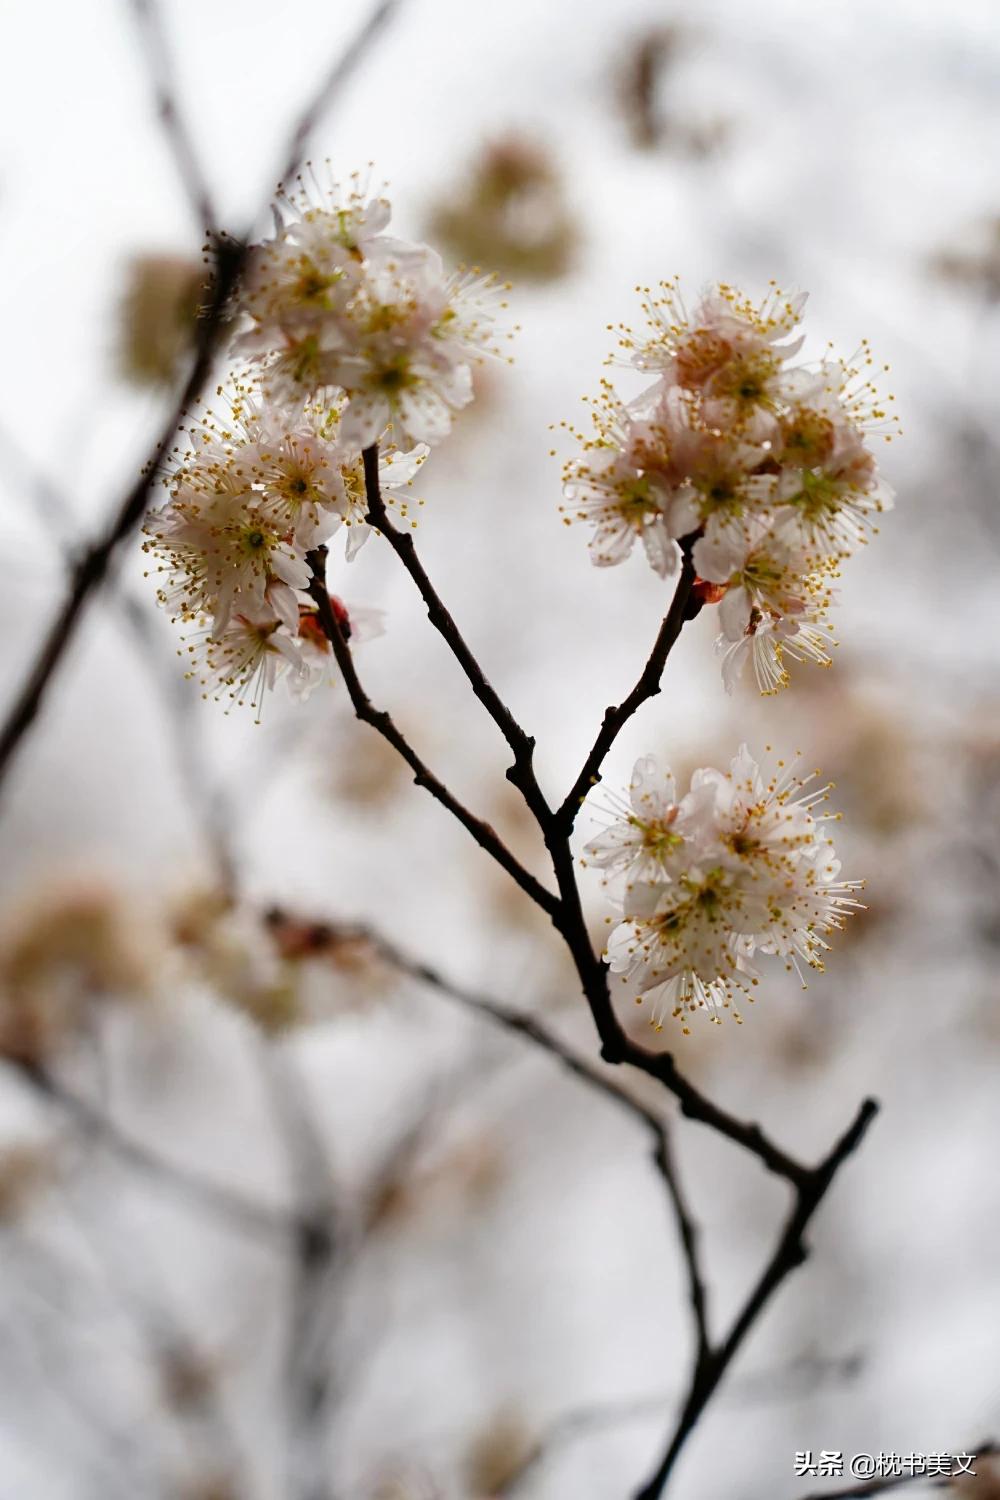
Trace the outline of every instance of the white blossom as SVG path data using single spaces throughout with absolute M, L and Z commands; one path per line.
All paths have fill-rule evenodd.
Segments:
M 340 438 L 357 451 L 379 441 L 391 421 L 404 447 L 440 441 L 450 430 L 453 416 L 473 399 L 472 363 L 499 351 L 498 317 L 503 309 L 502 287 L 477 273 L 447 274 L 435 250 L 385 235 L 391 208 L 384 197 L 370 198 L 358 181 L 345 193 L 332 181 L 323 187 L 315 178 L 278 202 L 274 237 L 252 249 L 241 305 L 247 325 L 236 338 L 236 350 L 260 365 L 262 386 L 269 400 L 293 410 L 318 400 L 330 404 L 344 398 Z
M 834 816 L 823 811 L 830 788 L 811 788 L 815 776 L 801 777 L 781 760 L 772 772 L 764 770 L 743 745 L 725 773 L 708 767 L 694 772 L 688 792 L 679 801 L 671 773 L 653 756 L 637 761 L 630 801 L 612 808 L 612 824 L 586 848 L 588 856 L 623 883 L 619 903 L 622 917 L 609 938 L 605 955 L 612 972 L 633 998 L 653 1000 L 653 1024 L 659 1027 L 668 1012 L 684 1021 L 694 1010 L 707 1010 L 714 1020 L 740 994 L 750 996 L 759 979 L 752 963 L 757 955 L 779 957 L 802 978 L 804 967 L 821 971 L 828 938 L 858 906 L 859 882 L 839 880 L 840 868 L 827 827 Z
M 577 436 L 583 450 L 564 467 L 564 519 L 592 525 L 591 560 L 602 567 L 622 563 L 640 537 L 652 568 L 663 578 L 675 569 L 679 542 L 692 549 L 700 606 L 719 606 L 723 680 L 730 691 L 749 661 L 760 692 L 771 693 L 788 683 L 787 659 L 830 664 L 829 587 L 841 563 L 876 531 L 878 517 L 892 505 L 892 492 L 878 473 L 870 439 L 890 436 L 888 414 L 867 374 L 873 359 L 865 343 L 851 364 L 829 359 L 813 365 L 792 363 L 804 342 L 798 328 L 806 297 L 786 295 L 774 286 L 759 304 L 725 283 L 708 292 L 689 315 L 675 281 L 644 297 L 649 329 L 644 338 L 623 327 L 620 339 L 621 360 L 659 378 L 627 406 L 605 380 L 593 405 L 595 432 Z

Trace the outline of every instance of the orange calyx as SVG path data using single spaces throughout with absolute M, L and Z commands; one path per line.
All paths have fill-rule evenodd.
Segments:
M 717 583 L 704 580 L 696 576 L 692 591 L 693 596 L 699 600 L 703 605 L 718 603 L 724 596 L 727 591 L 728 585 L 724 583 Z

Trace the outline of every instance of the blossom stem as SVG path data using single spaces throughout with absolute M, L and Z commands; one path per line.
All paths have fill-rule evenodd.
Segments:
M 707 1359 L 711 1352 L 707 1316 L 707 1293 L 700 1267 L 698 1250 L 699 1234 L 679 1179 L 668 1124 L 655 1109 L 645 1104 L 613 1076 L 581 1057 L 533 1015 L 485 995 L 460 986 L 431 965 L 404 952 L 384 934 L 366 924 L 315 923 L 313 953 L 345 941 L 363 941 L 377 957 L 402 974 L 473 1013 L 486 1017 L 500 1028 L 536 1046 L 554 1058 L 562 1068 L 625 1110 L 641 1123 L 652 1137 L 652 1160 L 670 1199 L 684 1256 L 698 1358 Z M 268 913 L 268 921 L 280 920 L 281 911 Z
M 692 595 L 696 575 L 691 555 L 693 538 L 687 538 L 681 543 L 682 559 L 681 571 L 671 604 L 662 622 L 649 657 L 633 689 L 619 705 L 608 707 L 598 734 L 579 774 L 556 814 L 560 826 L 570 833 L 584 800 L 591 789 L 601 778 L 601 765 L 623 727 L 643 703 L 660 692 L 662 675 L 668 657 L 686 621 L 693 618 L 700 607 Z
M 532 762 L 535 740 L 524 730 L 488 680 L 479 662 L 465 641 L 454 619 L 436 591 L 419 558 L 412 535 L 397 528 L 389 517 L 379 482 L 378 463 L 378 444 L 373 444 L 363 451 L 363 461 L 368 512 L 365 520 L 384 536 L 415 584 L 424 602 L 430 622 L 443 638 L 465 674 L 475 695 L 497 725 L 515 756 L 506 776 L 522 793 L 530 809 L 542 825 L 551 817 L 551 811 L 536 780 Z
M 412 769 L 416 784 L 425 788 L 466 828 L 477 844 L 493 857 L 523 891 L 544 911 L 554 917 L 559 900 L 521 865 L 490 825 L 477 817 L 458 800 L 429 768 L 409 743 L 387 711 L 376 709 L 363 688 L 354 665 L 351 651 L 333 611 L 326 588 L 325 575 L 326 548 L 320 547 L 306 555 L 311 575 L 309 593 L 316 605 L 319 624 L 333 652 L 358 719 L 370 725 L 387 740 Z

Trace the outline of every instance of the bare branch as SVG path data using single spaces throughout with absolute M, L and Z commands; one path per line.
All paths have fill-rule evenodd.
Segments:
M 749 1332 L 759 1319 L 771 1298 L 788 1275 L 805 1261 L 809 1252 L 803 1234 L 838 1170 L 860 1144 L 877 1111 L 874 1101 L 865 1099 L 851 1125 L 827 1155 L 796 1188 L 794 1203 L 775 1250 L 757 1282 L 734 1321 L 724 1341 L 692 1375 L 691 1385 L 676 1428 L 654 1473 L 636 1494 L 635 1500 L 658 1500 L 677 1459 L 707 1404 Z
M 248 233 L 237 241 L 220 235 L 215 242 L 215 271 L 209 304 L 198 327 L 194 361 L 176 406 L 165 423 L 141 475 L 128 490 L 102 535 L 82 554 L 73 571 L 69 589 L 0 728 L 0 787 L 7 774 L 16 751 L 38 714 L 50 682 L 71 645 L 91 599 L 105 580 L 114 551 L 138 526 L 145 512 L 151 487 L 179 429 L 185 411 L 198 400 L 209 377 L 226 328 L 226 313 L 246 263 Z M 337 87 L 343 83 L 361 60 L 375 37 L 396 8 L 399 0 L 382 0 L 305 106 L 292 130 L 283 175 L 291 176 L 297 168 L 306 143 Z
M 358 719 L 370 725 L 388 741 L 410 767 L 416 784 L 427 789 L 470 833 L 477 844 L 492 856 L 530 898 L 552 917 L 559 902 L 518 861 L 492 828 L 465 808 L 433 773 L 410 745 L 387 711 L 375 709 L 363 688 L 357 674 L 349 646 L 334 615 L 325 583 L 326 547 L 321 547 L 307 555 L 312 575 L 309 592 L 317 607 L 319 623 L 333 651 Z
M 628 1061 L 657 1077 L 680 1098 L 683 1113 L 706 1123 L 758 1156 L 762 1163 L 787 1180 L 794 1191 L 793 1205 L 773 1253 L 723 1340 L 713 1345 L 708 1328 L 705 1285 L 700 1266 L 697 1231 L 680 1186 L 667 1128 L 659 1115 L 586 1060 L 579 1057 L 534 1017 L 455 984 L 433 967 L 409 956 L 383 935 L 362 924 L 315 923 L 310 950 L 321 953 L 324 943 L 365 940 L 384 961 L 439 993 L 544 1049 L 563 1067 L 640 1119 L 654 1138 L 654 1161 L 670 1196 L 684 1256 L 695 1335 L 695 1348 L 689 1387 L 676 1428 L 656 1472 L 637 1495 L 636 1500 L 656 1500 L 692 1430 L 749 1333 L 784 1280 L 808 1257 L 804 1234 L 841 1165 L 858 1148 L 879 1107 L 872 1099 L 863 1101 L 851 1125 L 816 1167 L 806 1167 L 775 1147 L 756 1125 L 746 1125 L 723 1112 L 682 1077 L 667 1054 L 647 1053 L 624 1039 L 624 1049 L 616 1061 Z M 267 921 L 281 920 L 280 909 L 269 912 Z
M 327 1407 L 331 1382 L 329 1346 L 335 1303 L 333 1284 L 342 1250 L 338 1208 L 335 1200 L 333 1167 L 323 1134 L 310 1108 L 302 1082 L 288 1051 L 271 1047 L 264 1050 L 265 1074 L 291 1167 L 297 1208 L 297 1230 L 292 1245 L 291 1286 L 285 1364 L 285 1386 L 289 1423 L 292 1493 L 304 1500 L 329 1500 L 326 1474 Z
M 705 1288 L 698 1261 L 698 1233 L 683 1192 L 672 1153 L 668 1127 L 659 1114 L 633 1095 L 626 1087 L 574 1052 L 535 1017 L 453 983 L 434 968 L 403 953 L 395 944 L 368 926 L 315 923 L 311 952 L 322 952 L 324 933 L 330 944 L 361 939 L 387 964 L 473 1013 L 484 1015 L 502 1028 L 543 1049 L 565 1069 L 639 1120 L 653 1138 L 653 1161 L 671 1200 L 686 1265 L 698 1360 L 706 1357 L 709 1351 Z M 272 909 L 266 918 L 270 924 L 281 920 L 280 910 Z
M 691 537 L 682 542 L 682 567 L 670 607 L 661 624 L 649 658 L 632 691 L 618 706 L 607 709 L 599 732 L 579 774 L 555 816 L 560 826 L 569 834 L 587 793 L 600 778 L 600 769 L 606 756 L 624 725 L 643 703 L 660 692 L 662 675 L 668 656 L 686 621 L 695 617 L 701 607 L 692 593 L 696 575 L 691 557 Z
M 531 765 L 535 739 L 526 733 L 490 683 L 430 580 L 418 556 L 412 535 L 397 528 L 390 518 L 380 487 L 378 472 L 378 444 L 364 450 L 363 457 L 368 512 L 365 519 L 385 537 L 416 585 L 426 606 L 429 620 L 445 641 L 464 672 L 475 694 L 501 731 L 516 759 L 507 772 L 508 779 L 521 790 L 529 807 L 543 826 L 551 817 L 551 812 L 539 788 Z
M 615 1016 L 608 991 L 606 968 L 594 957 L 581 908 L 569 840 L 584 785 L 589 789 L 598 773 L 600 764 L 623 725 L 642 703 L 659 692 L 664 665 L 685 621 L 698 611 L 691 592 L 695 578 L 689 540 L 682 544 L 682 568 L 674 598 L 636 687 L 618 708 L 608 710 L 600 733 L 572 792 L 554 814 L 542 798 L 530 763 L 534 740 L 527 736 L 489 682 L 433 586 L 418 557 L 413 538 L 392 525 L 379 486 L 377 445 L 364 450 L 368 522 L 382 531 L 414 581 L 426 605 L 431 622 L 447 642 L 475 692 L 505 736 L 516 757 L 508 776 L 521 788 L 540 825 L 553 861 L 561 897 L 558 912 L 543 904 L 570 947 L 604 1045 L 603 1054 L 608 1062 L 628 1062 L 655 1077 L 677 1097 L 685 1114 L 712 1127 L 757 1155 L 769 1169 L 795 1183 L 806 1181 L 810 1170 L 769 1141 L 758 1125 L 742 1123 L 712 1103 L 680 1074 L 670 1054 L 648 1051 L 629 1039 Z
M 193 809 L 195 821 L 213 861 L 220 891 L 234 895 L 237 885 L 236 862 L 224 791 L 211 776 L 201 737 L 194 726 L 200 700 L 193 693 L 177 668 L 175 652 L 165 648 L 152 617 L 154 605 L 113 578 L 108 587 L 109 602 L 117 609 L 129 629 L 133 641 L 152 674 L 152 680 L 171 728 L 177 769 Z M 20 473 L 54 542 L 59 545 L 70 568 L 76 552 L 74 541 L 76 525 L 72 507 L 60 487 L 33 463 L 14 436 L 0 425 L 0 457 L 8 457 Z
M 157 0 L 127 0 L 135 19 L 151 82 L 160 123 L 199 230 L 214 238 L 218 231 L 219 222 L 208 183 L 203 171 L 200 158 L 179 103 L 178 92 L 162 17 Z
M 184 1196 L 231 1222 L 234 1226 L 284 1248 L 297 1228 L 294 1219 L 282 1211 L 259 1203 L 155 1153 L 128 1135 L 95 1105 L 65 1087 L 49 1072 L 34 1064 L 16 1063 L 17 1075 L 39 1095 L 58 1107 L 84 1131 L 123 1161 L 156 1179 L 168 1184 Z
M 283 165 L 277 175 L 277 181 L 282 184 L 292 177 L 301 165 L 310 137 L 344 85 L 386 25 L 400 8 L 401 0 L 380 0 L 352 40 L 311 94 L 291 133 Z

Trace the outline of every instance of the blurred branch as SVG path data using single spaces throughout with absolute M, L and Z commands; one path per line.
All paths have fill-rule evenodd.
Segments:
M 248 232 L 236 239 L 219 234 L 213 244 L 214 273 L 209 302 L 198 328 L 193 363 L 176 406 L 168 417 L 138 479 L 129 488 L 102 533 L 78 558 L 67 592 L 0 727 L 0 787 L 8 772 L 18 747 L 38 715 L 51 680 L 70 647 L 93 595 L 103 584 L 114 552 L 141 522 L 157 474 L 176 437 L 186 410 L 198 401 L 209 378 L 227 326 L 226 312 L 244 270 L 248 253 Z M 297 168 L 310 135 L 340 85 L 344 83 L 397 6 L 399 0 L 382 0 L 304 106 L 291 132 L 282 177 L 291 176 Z M 261 211 L 270 198 L 270 186 Z
M 211 192 L 201 164 L 200 158 L 179 103 L 178 92 L 162 17 L 157 0 L 127 0 L 135 19 L 151 82 L 160 123 L 199 230 L 213 239 L 218 231 L 218 220 Z
M 374 709 L 357 676 L 348 643 L 334 614 L 325 586 L 325 547 L 310 554 L 311 595 L 317 607 L 319 621 L 343 675 L 357 718 L 374 726 L 413 769 L 415 775 L 550 917 L 572 957 L 608 1063 L 627 1063 L 655 1078 L 679 1099 L 682 1112 L 746 1148 L 793 1189 L 793 1203 L 774 1252 L 722 1342 L 713 1345 L 707 1329 L 704 1284 L 698 1264 L 696 1231 L 679 1190 L 666 1135 L 656 1114 L 647 1114 L 629 1095 L 563 1049 L 534 1020 L 489 1001 L 477 1008 L 559 1056 L 566 1066 L 638 1112 L 656 1133 L 656 1163 L 671 1194 L 688 1271 L 689 1293 L 696 1326 L 696 1348 L 688 1390 L 678 1422 L 657 1468 L 635 1500 L 657 1500 L 687 1439 L 744 1340 L 785 1278 L 806 1259 L 805 1231 L 841 1165 L 858 1148 L 879 1106 L 870 1098 L 862 1102 L 851 1125 L 817 1166 L 807 1166 L 772 1143 L 758 1125 L 741 1122 L 707 1098 L 679 1072 L 671 1054 L 648 1051 L 630 1038 L 616 1014 L 609 989 L 607 964 L 594 953 L 583 911 L 570 841 L 578 809 L 622 727 L 645 701 L 659 692 L 664 665 L 686 619 L 694 618 L 699 609 L 690 537 L 681 542 L 682 565 L 677 587 L 646 664 L 630 694 L 616 707 L 610 707 L 581 771 L 563 804 L 553 813 L 539 791 L 531 764 L 532 742 L 491 687 L 419 562 L 412 536 L 402 536 L 389 521 L 378 483 L 378 446 L 363 451 L 369 522 L 382 531 L 421 593 L 431 621 L 452 650 L 475 693 L 501 729 L 516 758 L 507 776 L 520 789 L 541 831 L 552 862 L 559 895 L 553 898 L 514 858 L 492 829 L 475 818 L 432 776 L 387 714 Z M 386 940 L 370 933 L 370 939 L 386 959 L 464 1004 L 478 1003 L 427 966 L 405 958 Z
M 6 776 L 15 752 L 40 711 L 48 685 L 71 645 L 91 598 L 105 580 L 113 554 L 124 539 L 140 524 L 155 477 L 179 430 L 185 410 L 197 401 L 209 376 L 225 325 L 225 309 L 241 275 L 247 251 L 243 244 L 223 240 L 224 249 L 216 256 L 216 271 L 209 308 L 198 328 L 195 360 L 176 407 L 168 419 L 146 465 L 99 538 L 80 555 L 72 573 L 68 591 L 0 730 L 0 786 Z
M 585 797 L 600 777 L 600 767 L 625 724 L 644 703 L 661 691 L 661 679 L 668 656 L 680 633 L 684 623 L 697 615 L 701 603 L 691 594 L 696 576 L 691 555 L 692 539 L 687 537 L 681 545 L 682 565 L 676 589 L 670 606 L 662 622 L 646 665 L 631 692 L 620 704 L 607 709 L 599 732 L 579 774 L 555 816 L 559 829 L 569 835 Z
M 433 773 L 411 746 L 386 710 L 376 710 L 365 692 L 355 669 L 350 648 L 335 617 L 325 583 L 326 547 L 321 547 L 309 553 L 307 558 L 311 571 L 310 594 L 317 607 L 319 624 L 332 649 L 358 719 L 370 725 L 387 740 L 413 771 L 415 784 L 423 787 L 465 827 L 478 845 L 491 855 L 525 893 L 551 916 L 556 906 L 556 898 L 539 883 L 519 862 L 499 837 L 493 828 L 470 812 Z
M 662 1410 L 665 1396 L 658 1395 L 592 1403 L 567 1412 L 557 1417 L 529 1448 L 524 1458 L 504 1480 L 492 1500 L 508 1500 L 519 1492 L 556 1450 L 566 1444 L 595 1432 L 658 1415 Z
M 295 1181 L 297 1227 L 292 1243 L 290 1308 L 285 1365 L 293 1493 L 305 1500 L 329 1500 L 325 1446 L 331 1374 L 328 1346 L 333 1299 L 330 1292 L 341 1247 L 332 1163 L 320 1129 L 309 1107 L 304 1085 L 287 1050 L 271 1048 L 264 1051 L 265 1071 Z
M 636 1500 L 655 1500 L 662 1492 L 678 1456 L 722 1378 L 745 1339 L 786 1277 L 806 1260 L 809 1252 L 804 1238 L 805 1230 L 842 1164 L 858 1148 L 878 1108 L 872 1100 L 862 1102 L 854 1120 L 824 1159 L 796 1185 L 793 1205 L 772 1256 L 734 1321 L 723 1343 L 715 1347 L 701 1367 L 693 1369 L 690 1387 L 676 1428 L 654 1473 L 636 1494 Z
M 145 599 L 112 578 L 108 591 L 110 601 L 123 618 L 144 661 L 152 669 L 153 681 L 171 729 L 177 768 L 194 810 L 197 826 L 211 855 L 220 889 L 229 896 L 235 894 L 237 882 L 236 866 L 225 796 L 220 785 L 214 785 L 200 737 L 194 727 L 199 701 L 191 692 L 182 674 L 177 673 L 173 650 L 167 654 Z M 73 511 L 64 493 L 30 460 L 11 433 L 0 424 L 0 455 L 6 454 L 22 472 L 26 484 L 37 503 L 37 511 L 71 568 L 76 552 L 74 538 L 77 527 Z
M 466 643 L 455 622 L 434 588 L 418 556 L 412 535 L 396 528 L 389 517 L 380 487 L 378 469 L 378 444 L 364 449 L 363 460 L 368 513 L 364 519 L 385 537 L 416 585 L 426 606 L 429 620 L 443 638 L 465 674 L 475 694 L 499 728 L 515 757 L 514 764 L 507 770 L 507 778 L 521 790 L 530 808 L 540 821 L 552 816 L 536 780 L 532 764 L 535 739 L 527 734 L 490 684 L 480 664 Z
M 310 138 L 320 121 L 335 99 L 339 90 L 353 73 L 383 29 L 399 10 L 403 0 L 380 0 L 349 44 L 311 94 L 291 133 L 283 164 L 277 175 L 277 182 L 283 183 L 293 176 L 301 164 Z
M 106 1288 L 109 1303 L 120 1310 L 133 1329 L 153 1375 L 164 1410 L 180 1429 L 186 1429 L 189 1440 L 197 1434 L 208 1440 L 212 1464 L 234 1480 L 246 1472 L 247 1458 L 241 1436 L 230 1420 L 227 1405 L 220 1395 L 216 1370 L 183 1325 L 179 1317 L 166 1311 L 162 1293 L 156 1296 L 141 1280 L 149 1277 L 155 1259 L 147 1253 L 131 1253 L 129 1248 L 123 1250 L 116 1232 L 99 1234 L 86 1213 L 79 1211 L 68 1191 L 63 1194 L 73 1221 L 91 1253 L 91 1259 Z M 142 1414 L 136 1411 L 131 1426 L 142 1429 Z M 141 1448 L 148 1448 L 151 1435 L 147 1432 Z
M 747 1336 L 784 1280 L 807 1259 L 806 1229 L 843 1163 L 858 1148 L 878 1109 L 874 1101 L 865 1099 L 848 1129 L 814 1168 L 793 1160 L 770 1143 L 758 1126 L 744 1124 L 722 1111 L 679 1075 L 667 1055 L 647 1054 L 635 1048 L 643 1070 L 661 1078 L 681 1100 L 682 1112 L 714 1125 L 722 1133 L 753 1152 L 764 1164 L 788 1181 L 795 1197 L 772 1255 L 723 1339 L 712 1342 L 707 1321 L 707 1295 L 698 1252 L 698 1233 L 681 1190 L 666 1125 L 658 1115 L 621 1086 L 569 1049 L 534 1017 L 454 984 L 431 966 L 409 956 L 381 934 L 362 924 L 316 923 L 312 929 L 311 952 L 321 952 L 325 941 L 333 948 L 338 942 L 364 940 L 383 961 L 464 1007 L 487 1016 L 497 1024 L 544 1049 L 569 1071 L 639 1118 L 654 1137 L 654 1161 L 670 1197 L 683 1250 L 695 1336 L 695 1349 L 689 1384 L 679 1419 L 655 1473 L 638 1493 L 635 1500 L 653 1500 L 659 1496 L 683 1446 Z M 268 914 L 271 925 L 281 921 L 280 909 Z M 671 1071 L 654 1068 L 665 1056 Z M 633 1061 L 628 1041 L 621 1060 Z
M 265 1241 L 284 1246 L 296 1231 L 296 1221 L 287 1213 L 259 1203 L 155 1153 L 127 1134 L 95 1105 L 68 1089 L 49 1072 L 34 1064 L 20 1062 L 12 1065 L 18 1075 L 33 1091 L 63 1112 L 82 1130 L 127 1164 L 172 1187 L 186 1197 Z
M 536 1018 L 452 983 L 436 970 L 408 956 L 386 938 L 365 925 L 312 924 L 312 953 L 321 953 L 325 939 L 331 947 L 345 940 L 363 940 L 385 963 L 473 1013 L 485 1015 L 496 1024 L 547 1052 L 567 1071 L 630 1113 L 653 1137 L 653 1163 L 664 1182 L 675 1215 L 686 1266 L 698 1358 L 704 1358 L 709 1350 L 705 1288 L 698 1261 L 698 1232 L 682 1190 L 672 1152 L 668 1127 L 655 1111 L 631 1094 L 627 1088 L 578 1056 Z M 267 919 L 272 928 L 283 920 L 280 908 L 269 911 Z
M 858 1484 L 833 1490 L 827 1489 L 811 1493 L 802 1500 L 855 1500 L 921 1482 L 934 1489 L 949 1488 L 962 1476 L 954 1473 L 948 1475 L 931 1476 L 919 1473 L 895 1475 L 875 1478 Z M 1000 1451 L 1000 1444 L 991 1440 L 970 1449 L 957 1450 L 962 1457 L 973 1461 L 997 1455 Z
M 608 1427 L 620 1427 L 628 1422 L 642 1422 L 659 1416 L 670 1398 L 662 1391 L 656 1394 L 616 1401 L 597 1401 L 562 1414 L 546 1428 L 529 1448 L 524 1457 L 496 1492 L 495 1500 L 511 1500 L 561 1446 L 583 1439 Z M 787 1370 L 767 1371 L 755 1384 L 766 1390 L 784 1376 L 795 1376 L 797 1390 L 802 1391 L 803 1365 L 791 1365 Z M 805 1373 L 819 1381 L 830 1369 L 836 1374 L 855 1371 L 855 1361 L 830 1361 L 829 1365 L 805 1366 Z M 836 1500 L 827 1493 L 822 1496 L 809 1496 L 806 1500 Z M 754 1401 L 754 1395 L 748 1390 L 748 1397 Z

